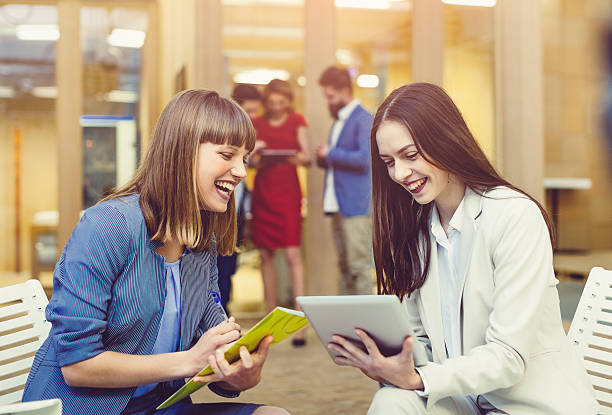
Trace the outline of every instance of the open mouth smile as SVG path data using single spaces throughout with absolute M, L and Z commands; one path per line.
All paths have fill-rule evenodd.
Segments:
M 222 196 L 225 199 L 229 200 L 231 193 L 234 189 L 236 185 L 234 182 L 228 181 L 216 181 L 214 184 L 218 191 Z
M 405 186 L 412 194 L 416 194 L 422 191 L 427 181 L 427 176 L 409 183 Z

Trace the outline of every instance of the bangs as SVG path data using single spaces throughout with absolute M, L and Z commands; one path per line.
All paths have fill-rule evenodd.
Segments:
M 256 133 L 251 121 L 247 114 L 237 105 L 230 101 L 217 96 L 208 96 L 209 99 L 217 101 L 214 105 L 203 105 L 199 120 L 207 120 L 198 131 L 200 143 L 209 142 L 220 145 L 229 145 L 237 147 L 245 146 L 246 150 L 250 153 L 254 149 L 256 138 Z

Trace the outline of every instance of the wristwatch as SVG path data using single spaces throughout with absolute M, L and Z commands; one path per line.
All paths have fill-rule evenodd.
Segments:
M 235 398 L 239 396 L 241 392 L 237 391 L 232 391 L 221 388 L 217 383 L 211 383 L 209 384 L 208 385 L 209 389 L 216 394 L 222 397 L 229 398 Z

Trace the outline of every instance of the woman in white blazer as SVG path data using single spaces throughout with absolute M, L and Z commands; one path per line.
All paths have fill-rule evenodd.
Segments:
M 553 230 L 546 212 L 537 201 L 499 176 L 475 141 L 459 111 L 447 94 L 436 85 L 421 83 L 404 86 L 392 92 L 378 109 L 371 132 L 373 191 L 374 250 L 379 294 L 397 294 L 405 304 L 416 338 L 407 337 L 399 355 L 383 357 L 365 332 L 357 330 L 368 351 L 363 351 L 338 335 L 329 346 L 340 354 L 336 362 L 356 367 L 382 385 L 374 397 L 368 415 L 506 413 L 514 415 L 588 415 L 596 413 L 597 404 L 584 367 L 565 336 L 561 320 L 552 257 Z M 426 346 L 431 358 L 427 365 L 415 369 L 412 357 L 413 340 Z

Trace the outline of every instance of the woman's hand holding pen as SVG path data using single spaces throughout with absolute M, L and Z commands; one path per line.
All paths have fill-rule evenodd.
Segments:
M 382 355 L 373 339 L 362 330 L 356 329 L 355 331 L 365 345 L 367 353 L 343 337 L 335 335 L 328 347 L 339 354 L 335 359 L 336 363 L 343 365 L 349 365 L 358 368 L 367 376 L 379 382 L 392 384 L 400 388 L 412 390 L 423 390 L 423 385 L 421 377 L 415 369 L 413 357 L 413 339 L 410 335 L 403 341 L 402 350 L 398 354 L 388 357 Z
M 235 321 L 234 316 L 211 328 L 203 334 L 193 347 L 186 352 L 190 357 L 187 361 L 188 367 L 186 377 L 190 377 L 195 375 L 201 370 L 209 364 L 208 361 L 209 357 L 214 356 L 217 351 L 221 349 L 226 350 L 226 346 L 232 342 L 240 338 L 240 327 Z
M 209 375 L 194 378 L 193 380 L 197 382 L 219 382 L 219 386 L 227 390 L 243 391 L 251 388 L 257 385 L 261 378 L 261 372 L 264 363 L 267 357 L 270 346 L 273 340 L 273 336 L 266 336 L 260 343 L 256 352 L 251 354 L 244 345 L 240 349 L 240 359 L 231 364 L 225 359 L 224 353 L 226 348 L 217 349 L 216 353 L 208 357 L 208 363 L 211 367 L 214 373 Z

